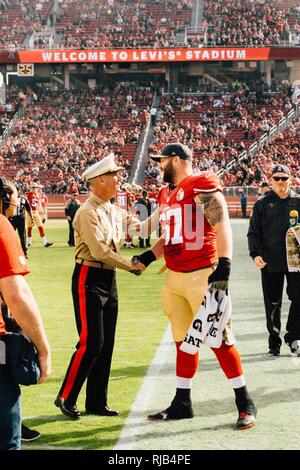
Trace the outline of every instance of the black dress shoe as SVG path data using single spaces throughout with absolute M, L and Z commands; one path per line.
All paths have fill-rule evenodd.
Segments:
M 280 354 L 280 347 L 270 347 L 269 350 L 268 354 L 271 355 L 275 356 L 279 356 Z
M 67 404 L 63 398 L 59 395 L 58 395 L 54 403 L 57 407 L 59 407 L 62 413 L 66 416 L 72 419 L 77 420 L 81 418 L 80 412 L 79 411 L 75 404 L 71 406 Z
M 120 413 L 119 411 L 110 409 L 108 406 L 105 406 L 105 407 L 97 409 L 86 409 L 87 414 L 91 414 L 101 416 L 116 416 L 120 415 Z

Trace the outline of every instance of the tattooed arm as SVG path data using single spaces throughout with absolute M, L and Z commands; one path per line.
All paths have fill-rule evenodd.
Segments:
M 222 193 L 218 191 L 210 193 L 201 193 L 195 197 L 196 204 L 201 204 L 204 208 L 204 214 L 207 220 L 216 232 L 217 250 L 219 258 L 224 257 L 231 259 L 232 257 L 232 231 L 230 223 L 227 205 L 224 197 Z

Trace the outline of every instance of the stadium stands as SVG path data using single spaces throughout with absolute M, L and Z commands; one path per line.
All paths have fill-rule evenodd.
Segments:
M 239 154 L 257 140 L 290 111 L 292 107 L 288 89 L 277 93 L 261 92 L 259 86 L 257 91 L 251 91 L 247 85 L 243 84 L 236 91 L 225 93 L 221 95 L 199 95 L 179 94 L 165 97 L 162 99 L 153 141 L 150 152 L 157 153 L 164 144 L 171 141 L 181 141 L 191 146 L 194 151 L 194 170 L 197 172 L 205 170 L 216 172 L 225 167 L 233 158 L 238 158 Z M 157 170 L 158 166 L 149 161 L 146 171 L 146 181 L 148 186 L 154 183 L 158 176 Z M 227 185 L 235 184 L 240 180 L 231 173 L 227 173 L 224 177 Z
M 45 26 L 47 17 L 53 5 L 53 0 L 41 0 L 37 1 L 33 0 L 2 0 L 0 4 L 0 48 L 4 48 L 17 49 L 22 48 L 26 35 L 30 35 L 35 29 L 39 29 Z
M 82 49 L 103 48 L 170 47 L 185 41 L 179 34 L 191 29 L 193 5 L 193 0 L 141 0 L 137 2 L 122 0 L 62 0 L 57 3 L 58 7 L 54 16 L 52 9 L 54 4 L 53 0 L 3 0 L 0 4 L 0 48 L 18 49 L 28 47 L 28 39 L 34 31 L 40 31 L 52 24 L 56 34 L 56 47 Z M 286 2 L 279 0 L 264 2 L 257 0 L 250 2 L 246 0 L 203 0 L 203 19 L 193 34 L 185 37 L 186 45 L 196 47 L 203 45 L 232 46 L 261 46 L 300 43 L 300 9 L 298 0 L 290 0 Z M 41 36 L 33 47 L 38 48 L 47 47 Z
M 83 0 L 76 1 L 72 0 L 64 0 L 61 4 L 61 12 L 58 17 L 56 28 L 56 32 L 62 35 L 60 47 L 70 48 L 149 47 L 169 47 L 175 45 L 175 33 L 191 23 L 192 8 L 192 0 L 140 0 L 136 2 L 130 2 L 123 0 L 94 0 L 87 2 Z
M 291 168 L 295 186 L 300 186 L 300 161 L 299 157 L 300 151 L 300 119 L 298 119 L 285 131 L 277 135 L 276 138 L 266 145 L 256 153 L 254 157 L 246 159 L 229 171 L 224 174 L 222 179 L 225 186 L 258 186 L 261 181 L 267 181 L 271 175 L 272 166 L 277 163 L 286 164 Z
M 232 46 L 236 45 L 241 46 L 260 46 L 277 45 L 291 42 L 293 35 L 300 34 L 300 17 L 299 2 L 293 0 L 286 2 L 276 0 L 272 2 L 265 2 L 241 0 L 236 1 L 228 0 L 204 0 L 204 21 L 203 26 L 207 33 L 207 45 L 214 45 L 223 46 L 227 45 Z
M 7 176 L 14 176 L 17 172 L 17 177 L 27 183 L 34 177 L 38 178 L 48 192 L 57 193 L 64 193 L 75 179 L 82 191 L 86 191 L 86 187 L 80 176 L 84 168 L 101 155 L 101 158 L 113 150 L 118 157 L 120 161 L 128 170 L 135 153 L 141 130 L 147 118 L 152 101 L 152 94 L 149 87 L 134 87 L 128 82 L 114 87 L 113 90 L 105 86 L 100 92 L 89 90 L 79 90 L 75 92 L 43 90 L 38 98 L 36 103 L 27 105 L 24 117 L 18 121 L 11 136 L 7 140 L 5 146 L 0 150 L 0 154 L 4 162 L 4 168 Z M 125 170 L 125 179 L 129 173 Z

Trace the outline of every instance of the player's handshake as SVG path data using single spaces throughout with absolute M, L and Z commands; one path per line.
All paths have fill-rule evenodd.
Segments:
M 139 261 L 137 256 L 134 256 L 131 261 L 133 268 L 130 272 L 138 276 L 139 275 L 145 270 L 145 265 Z

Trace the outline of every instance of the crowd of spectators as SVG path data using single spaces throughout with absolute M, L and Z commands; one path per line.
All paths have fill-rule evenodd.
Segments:
M 293 177 L 293 184 L 300 187 L 300 119 L 298 119 L 285 131 L 278 134 L 271 142 L 266 144 L 252 157 L 247 157 L 239 163 L 234 166 L 230 171 L 226 171 L 222 178 L 224 186 L 259 186 L 262 181 L 268 181 L 271 175 L 273 165 L 278 164 L 287 164 L 291 169 Z
M 290 34 L 300 34 L 300 13 L 299 2 L 295 1 L 286 2 L 280 1 L 239 0 L 235 1 L 231 0 L 204 0 L 204 5 L 203 9 L 204 15 L 203 29 L 206 30 L 208 45 L 226 46 L 259 46 L 278 45 L 284 42 L 288 42 L 290 38 Z M 197 45 L 194 37 L 192 45 Z
M 31 33 L 34 31 L 45 27 L 47 17 L 53 5 L 53 0 L 0 0 L 0 48 L 8 48 L 12 50 L 20 48 L 25 40 L 26 35 Z
M 180 141 L 192 147 L 194 154 L 194 169 L 195 173 L 208 170 L 216 173 L 227 166 L 229 162 L 234 159 L 238 160 L 239 155 L 282 119 L 293 107 L 291 100 L 292 92 L 291 88 L 287 87 L 276 93 L 264 91 L 264 83 L 252 83 L 251 87 L 244 83 L 238 83 L 235 90 L 219 95 L 198 95 L 180 94 L 163 97 L 160 106 L 157 117 L 157 124 L 154 130 L 153 142 L 149 154 L 156 154 L 165 143 L 172 141 Z M 152 185 L 159 177 L 158 165 L 149 160 L 146 170 L 146 185 Z M 227 179 L 226 184 L 232 183 L 234 178 Z
M 62 194 L 68 191 L 71 184 L 75 182 L 80 192 L 86 192 L 87 188 L 80 176 L 85 168 L 113 151 L 116 155 L 118 163 L 122 163 L 125 169 L 123 176 L 127 178 L 136 149 L 140 134 L 145 122 L 148 118 L 153 96 L 150 86 L 137 86 L 129 82 L 123 82 L 116 85 L 104 86 L 100 89 L 96 90 L 85 89 L 73 91 L 54 91 L 43 89 L 36 93 L 36 103 L 27 105 L 24 117 L 17 122 L 12 133 L 0 151 L 0 164 L 8 176 L 17 174 L 17 179 L 28 184 L 33 178 L 37 178 L 44 185 L 47 192 Z
M 123 176 L 125 182 L 129 174 L 142 129 L 149 119 L 153 96 L 153 88 L 150 83 L 117 82 L 104 85 L 98 89 L 60 90 L 51 90 L 43 86 L 23 91 L 17 86 L 8 87 L 7 100 L 2 118 L 6 125 L 19 107 L 24 107 L 24 116 L 16 122 L 11 134 L 0 150 L 0 168 L 8 177 L 12 176 L 26 189 L 33 179 L 38 179 L 48 193 L 63 194 L 75 189 L 82 193 L 87 192 L 87 187 L 81 176 L 84 168 L 113 151 L 118 161 L 124 168 Z M 299 145 L 300 125 L 299 121 L 252 157 L 239 161 L 240 154 L 282 119 L 292 108 L 293 89 L 289 86 L 277 86 L 278 92 L 270 91 L 263 82 L 253 82 L 250 86 L 243 82 L 232 82 L 231 89 L 218 94 L 191 94 L 179 93 L 162 96 L 158 110 L 149 155 L 159 152 L 162 146 L 171 141 L 179 141 L 191 146 L 194 154 L 194 172 L 223 170 L 222 181 L 225 186 L 251 185 L 255 186 L 267 179 L 273 163 L 277 162 L 290 164 L 295 174 L 299 171 Z M 162 185 L 158 164 L 149 159 L 145 173 L 144 189 L 154 192 Z M 237 161 L 229 171 L 227 166 L 233 160 Z
M 67 48 L 99 48 L 172 47 L 175 43 L 176 33 L 191 24 L 192 8 L 192 0 L 140 0 L 136 1 L 120 0 L 92 0 L 88 2 L 84 0 L 61 0 L 60 5 L 60 12 L 56 25 L 56 32 L 62 34 L 60 46 Z
M 54 4 L 54 0 L 0 0 L 0 47 L 13 50 L 23 46 L 26 36 L 33 32 L 45 28 L 48 19 L 55 27 L 60 48 L 90 49 L 95 48 L 128 48 L 143 47 L 166 48 L 175 46 L 181 36 L 176 35 L 191 26 L 192 16 L 193 0 L 58 0 L 58 11 L 54 22 L 51 10 Z M 203 19 L 201 27 L 202 33 L 187 36 L 186 46 L 198 47 L 203 44 L 221 46 L 263 46 L 284 44 L 300 38 L 300 9 L 298 0 L 289 0 L 285 3 L 281 0 L 203 0 Z M 46 47 L 41 38 L 36 47 Z

